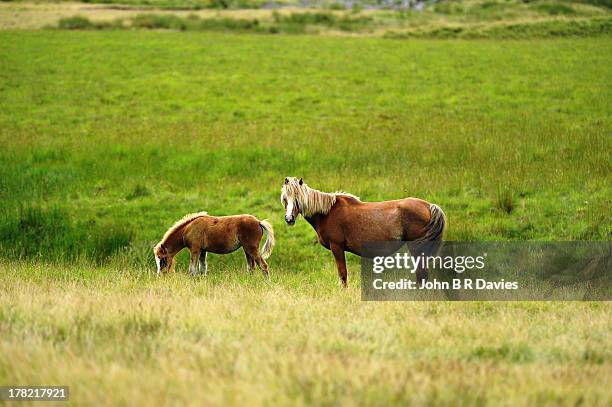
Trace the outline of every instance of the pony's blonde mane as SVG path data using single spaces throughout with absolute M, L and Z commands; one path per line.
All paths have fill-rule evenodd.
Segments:
M 161 241 L 159 242 L 158 246 L 166 242 L 167 239 L 183 226 L 197 218 L 208 215 L 208 213 L 204 211 L 200 212 L 192 213 L 186 215 L 171 226 L 164 235 Z
M 281 201 L 288 197 L 295 197 L 303 216 L 310 217 L 316 214 L 321 214 L 326 215 L 331 209 L 336 202 L 338 196 L 343 196 L 355 199 L 360 202 L 360 198 L 352 194 L 341 191 L 330 193 L 320 191 L 309 187 L 304 183 L 301 184 L 297 178 L 288 178 L 289 181 L 283 185 L 281 196 Z

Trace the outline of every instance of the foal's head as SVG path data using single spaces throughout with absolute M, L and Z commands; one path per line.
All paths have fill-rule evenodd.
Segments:
M 302 178 L 290 177 L 286 177 L 281 192 L 281 202 L 283 203 L 285 210 L 285 220 L 287 224 L 291 226 L 295 224 L 296 219 L 300 213 L 299 197 L 302 187 L 304 184 Z
M 172 267 L 174 263 L 174 258 L 168 254 L 167 248 L 161 242 L 153 248 L 154 253 L 157 266 L 157 271 L 158 273 L 171 271 Z

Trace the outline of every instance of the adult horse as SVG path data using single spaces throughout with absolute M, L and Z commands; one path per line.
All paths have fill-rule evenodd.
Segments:
M 285 209 L 285 222 L 292 227 L 300 213 L 316 231 L 319 243 L 332 252 L 336 262 L 339 276 L 344 287 L 347 285 L 347 271 L 345 259 L 345 251 L 361 256 L 367 255 L 366 246 L 367 242 L 398 241 L 410 241 L 418 244 L 431 255 L 436 253 L 441 243 L 446 224 L 445 215 L 439 206 L 417 198 L 409 198 L 379 202 L 363 202 L 356 196 L 343 192 L 327 193 L 308 187 L 301 178 L 286 177 L 281 192 L 281 200 Z M 417 274 L 417 281 L 421 282 L 427 278 L 427 269 L 418 269 Z

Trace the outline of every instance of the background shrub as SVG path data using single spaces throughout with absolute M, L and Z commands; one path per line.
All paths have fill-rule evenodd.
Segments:
M 88 18 L 80 16 L 69 17 L 60 19 L 58 25 L 59 29 L 75 30 L 79 30 L 90 29 L 94 28 L 94 25 Z

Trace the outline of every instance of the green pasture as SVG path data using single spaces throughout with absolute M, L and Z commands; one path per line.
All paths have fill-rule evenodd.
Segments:
M 415 41 L 297 37 L 229 36 L 182 33 L 123 32 L 3 32 L 0 53 L 2 80 L 0 121 L 1 199 L 0 245 L 10 257 L 69 257 L 83 254 L 104 257 L 126 245 L 135 254 L 129 257 L 145 265 L 150 247 L 174 221 L 187 212 L 206 210 L 213 214 L 249 213 L 272 220 L 280 243 L 272 261 L 300 271 L 305 260 L 327 255 L 312 243 L 313 233 L 304 221 L 291 230 L 284 225 L 278 192 L 285 175 L 302 176 L 310 186 L 326 191 L 343 189 L 370 201 L 416 196 L 441 204 L 449 218 L 448 240 L 546 239 L 551 240 L 597 240 L 610 238 L 610 121 L 609 117 L 611 44 L 607 39 L 582 39 L 558 41 Z

